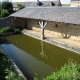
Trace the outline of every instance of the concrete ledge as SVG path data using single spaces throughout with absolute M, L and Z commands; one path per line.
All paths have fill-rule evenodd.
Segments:
M 11 35 L 15 33 L 13 32 L 8 32 L 6 33 L 0 33 L 0 36 L 9 35 Z
M 7 56 L 9 60 L 10 60 L 15 72 L 19 75 L 18 76 L 22 77 L 24 80 L 27 80 L 25 76 L 23 74 L 18 67 L 14 62 L 14 61 Z M 7 55 L 1 45 L 0 46 L 0 51 Z

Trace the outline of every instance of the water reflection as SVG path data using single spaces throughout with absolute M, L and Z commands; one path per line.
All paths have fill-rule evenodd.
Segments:
M 41 41 L 41 46 L 42 52 L 41 50 L 40 54 L 42 57 L 46 57 L 47 59 L 47 56 L 44 51 L 44 45 L 42 39 Z
M 80 54 L 77 54 L 71 51 L 61 48 L 51 44 L 49 44 L 43 41 L 41 41 L 37 39 L 24 35 L 15 35 L 11 36 L 7 36 L 7 37 L 9 41 L 9 43 L 13 44 L 13 45 L 22 50 L 26 52 L 28 53 L 26 54 L 30 54 L 33 58 L 34 57 L 38 60 L 54 68 L 55 70 L 57 66 L 57 69 L 61 69 L 59 68 L 61 67 L 65 64 L 63 63 L 67 63 L 68 61 L 68 59 L 67 58 L 75 60 L 73 61 L 78 61 L 76 62 L 80 63 Z M 29 64 L 31 61 L 31 59 L 33 64 L 34 63 L 32 59 L 31 58 L 29 62 L 28 60 Z M 43 66 L 39 63 L 40 65 L 38 66 Z M 22 58 L 24 58 L 23 56 Z

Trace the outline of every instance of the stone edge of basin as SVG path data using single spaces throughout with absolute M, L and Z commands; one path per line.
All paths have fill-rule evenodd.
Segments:
M 43 40 L 42 40 L 40 36 L 38 35 L 33 34 L 27 31 L 22 31 L 21 33 L 28 36 L 41 40 L 48 43 L 52 44 L 61 48 L 63 48 L 74 52 L 80 54 L 80 50 L 79 50 L 76 48 L 68 45 L 64 45 L 63 43 L 57 41 L 47 38 Z
M 13 65 L 14 70 L 18 75 L 19 76 L 23 78 L 24 80 L 28 80 L 26 78 L 18 67 L 14 62 L 13 60 L 9 58 L 9 55 L 8 58 L 11 62 L 12 67 Z M 3 52 L 5 55 L 6 53 L 0 44 L 0 48 L 1 52 Z

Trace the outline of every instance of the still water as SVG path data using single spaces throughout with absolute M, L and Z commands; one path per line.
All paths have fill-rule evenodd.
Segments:
M 24 35 L 20 34 L 21 35 L 17 35 L 7 36 L 8 41 L 9 42 L 1 45 L 5 51 L 8 56 L 12 59 L 14 60 L 14 61 L 23 73 L 28 80 L 33 80 L 33 79 L 36 75 L 36 73 L 38 77 L 41 78 L 45 77 L 58 69 L 60 69 L 60 67 L 61 67 L 66 63 L 68 62 L 68 59 L 73 59 L 73 60 L 78 62 L 80 65 L 80 54 L 75 53 L 71 51 L 61 48 L 51 44 L 47 43 L 31 37 L 29 36 Z

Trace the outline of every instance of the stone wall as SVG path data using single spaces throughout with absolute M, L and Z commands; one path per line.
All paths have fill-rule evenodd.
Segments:
M 10 26 L 11 24 L 11 18 L 10 17 L 6 17 L 1 19 L 0 20 L 0 28 L 7 27 L 5 26 Z
M 28 19 L 27 20 L 27 28 L 31 30 L 41 32 L 41 30 L 40 26 L 38 22 L 38 20 Z
M 45 28 L 44 34 L 46 35 L 47 34 L 51 35 L 56 37 L 69 39 L 73 40 L 78 41 L 80 42 L 80 25 L 69 24 L 63 23 L 59 23 L 55 22 L 47 21 L 48 23 Z M 27 29 L 39 32 L 41 32 L 41 29 L 38 21 L 40 20 L 31 19 L 17 18 L 16 17 L 15 21 L 13 17 L 13 25 L 19 27 L 27 28 Z
M 70 6 L 73 7 L 79 7 L 80 6 L 80 2 L 71 2 Z
M 16 27 L 19 28 L 17 27 L 22 28 L 27 28 L 27 19 L 23 18 L 21 18 L 11 17 L 11 23 L 12 21 L 11 26 L 12 27 Z
M 80 25 L 76 25 L 70 24 L 61 23 L 49 22 L 49 20 L 47 25 L 46 25 L 44 34 L 48 34 L 47 33 L 54 36 L 61 38 L 72 39 L 70 40 L 80 41 Z M 28 19 L 27 20 L 27 28 L 35 31 L 41 32 L 40 26 L 38 22 L 38 20 Z

